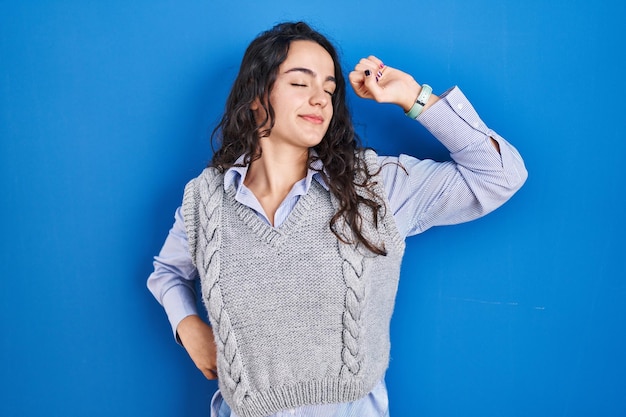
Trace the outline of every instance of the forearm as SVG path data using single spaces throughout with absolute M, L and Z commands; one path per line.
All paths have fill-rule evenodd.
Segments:
M 182 320 L 179 324 L 177 330 L 181 343 L 195 364 L 207 379 L 217 379 L 217 355 L 214 337 L 211 327 L 206 324 L 198 315 L 190 315 Z
M 155 298 L 164 308 L 174 333 L 181 320 L 188 316 L 197 314 L 196 299 L 196 285 L 197 271 L 192 262 L 188 249 L 184 224 L 179 210 L 177 210 L 174 223 L 158 256 L 154 257 L 154 270 L 148 279 L 147 286 Z
M 522 159 L 516 149 L 495 132 L 487 127 L 478 116 L 469 102 L 457 87 L 442 94 L 439 100 L 417 118 L 450 152 L 453 161 L 441 163 L 426 159 L 422 160 L 402 154 L 398 159 L 385 157 L 382 161 L 383 182 L 387 191 L 390 206 L 400 230 L 406 237 L 421 232 L 433 226 L 459 223 L 477 218 L 497 208 L 510 198 L 522 185 L 527 175 Z M 396 160 L 399 164 L 384 164 Z
M 426 112 L 422 113 L 417 120 L 429 131 L 448 149 L 453 160 L 458 164 L 474 172 L 486 172 L 491 171 L 502 178 L 507 187 L 518 189 L 526 179 L 527 173 L 522 159 L 517 150 L 508 142 L 484 123 L 465 96 L 457 86 L 443 94 L 439 102 Z
M 402 91 L 395 103 L 401 107 L 406 114 L 414 105 L 422 90 L 422 85 L 416 82 L 412 76 L 410 76 L 405 80 L 406 87 L 399 91 Z M 439 100 L 439 96 L 433 93 L 431 93 L 421 112 L 424 113 Z

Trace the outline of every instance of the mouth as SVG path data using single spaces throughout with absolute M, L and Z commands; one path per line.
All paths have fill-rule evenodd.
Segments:
M 307 114 L 303 115 L 300 115 L 301 118 L 311 123 L 316 124 L 321 124 L 324 122 L 324 118 L 320 116 L 313 114 Z

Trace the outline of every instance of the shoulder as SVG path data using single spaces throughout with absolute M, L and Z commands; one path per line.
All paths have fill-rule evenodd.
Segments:
M 379 164 L 379 158 L 377 153 L 375 150 L 367 148 L 368 149 L 364 149 L 361 153 L 363 158 L 369 167 L 370 166 L 378 166 Z
M 190 203 L 192 200 L 196 202 L 200 200 L 200 194 L 202 190 L 207 188 L 211 189 L 215 189 L 223 184 L 223 174 L 217 168 L 211 167 L 207 167 L 196 177 L 190 180 L 185 186 L 183 204 L 189 200 Z
M 378 155 L 374 149 L 367 148 L 357 152 L 356 159 L 357 171 L 362 168 L 366 169 L 369 176 L 377 176 L 380 172 L 380 159 Z
M 223 179 L 224 174 L 218 169 L 214 167 L 206 167 L 199 175 L 188 182 L 187 186 L 191 185 L 196 186 L 201 183 L 206 183 L 206 182 L 210 183 L 218 181 Z
M 387 204 L 382 178 L 381 160 L 376 152 L 373 149 L 367 148 L 358 152 L 356 156 L 356 170 L 355 175 L 358 193 L 367 198 L 376 200 L 380 203 Z
M 209 167 L 204 169 L 200 175 L 189 181 L 185 187 L 182 206 L 182 215 L 188 239 L 190 251 L 194 260 L 198 238 L 199 240 L 198 231 L 200 227 L 206 230 L 209 223 L 218 224 L 220 219 L 220 207 L 223 194 L 223 174 L 217 169 L 213 167 Z M 211 213 L 210 217 L 205 214 Z

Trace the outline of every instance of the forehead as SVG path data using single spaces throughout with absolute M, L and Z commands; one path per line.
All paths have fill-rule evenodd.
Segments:
M 290 43 L 287 57 L 280 67 L 280 72 L 283 73 L 294 67 L 300 67 L 309 69 L 323 77 L 334 76 L 335 70 L 333 61 L 329 53 L 321 46 L 314 41 L 298 40 Z

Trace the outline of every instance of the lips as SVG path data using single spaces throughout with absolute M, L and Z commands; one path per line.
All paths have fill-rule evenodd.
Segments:
M 304 115 L 300 115 L 300 117 L 309 122 L 310 122 L 314 124 L 321 124 L 324 122 L 324 118 L 318 115 L 312 114 L 306 114 Z

